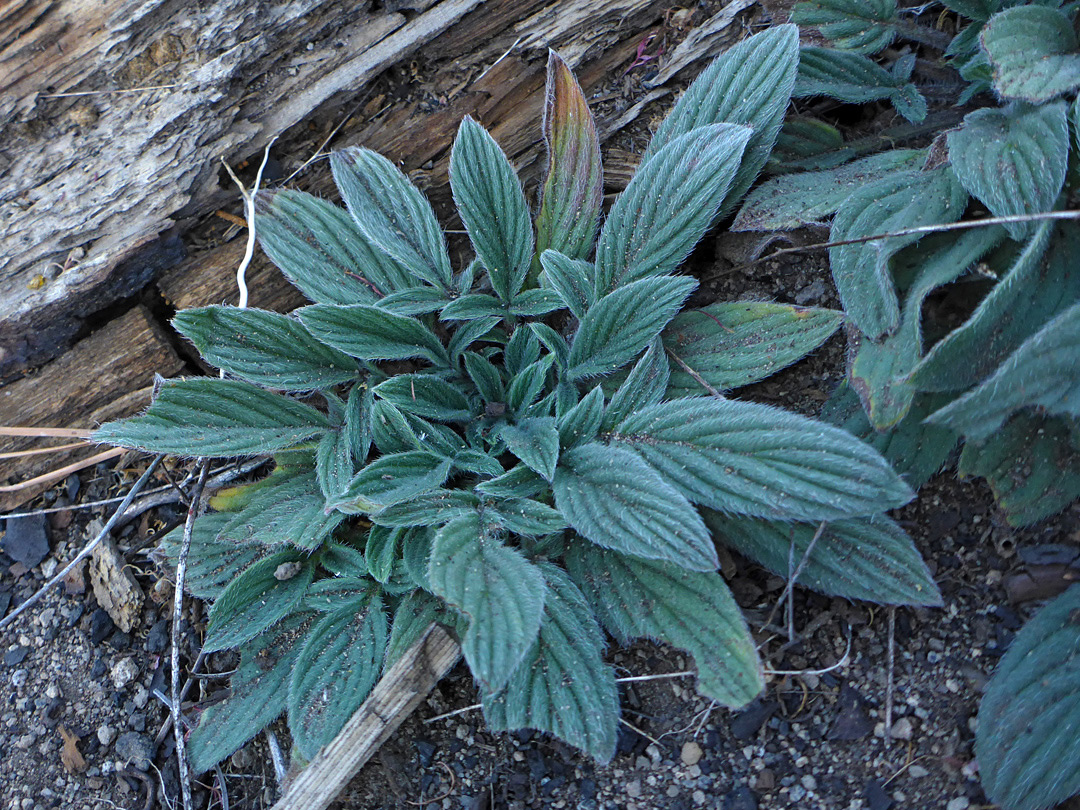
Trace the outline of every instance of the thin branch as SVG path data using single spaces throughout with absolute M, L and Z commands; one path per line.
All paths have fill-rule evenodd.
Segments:
M 54 453 L 87 446 L 84 441 L 80 441 L 56 446 L 7 452 L 0 453 L 0 459 L 6 459 L 19 458 Z
M 180 721 L 181 702 L 179 681 L 180 661 L 180 629 L 187 561 L 191 543 L 193 526 L 201 507 L 201 498 L 210 464 L 204 459 L 199 461 L 200 467 L 199 478 L 192 492 L 176 569 L 176 580 L 173 603 L 171 637 L 171 671 L 170 710 L 172 718 L 184 810 L 193 810 L 189 768 L 186 757 L 183 727 Z
M 16 492 L 42 485 L 51 484 L 66 477 L 72 473 L 122 455 L 129 452 L 129 448 L 118 447 L 94 455 L 82 460 L 43 474 L 16 484 L 0 486 L 0 493 L 7 493 Z
M 852 643 L 850 628 L 846 641 L 846 647 L 845 652 L 841 659 L 833 665 L 822 669 L 812 670 L 776 670 L 766 667 L 762 670 L 767 674 L 772 675 L 819 675 L 828 673 L 837 669 L 847 664 L 849 660 Z
M 74 559 L 30 597 L 0 621 L 0 630 L 9 625 L 20 615 L 32 605 L 36 603 L 49 589 L 60 582 L 105 539 L 123 512 L 138 492 L 150 478 L 164 456 L 158 455 L 152 462 L 132 487 L 123 501 L 96 537 L 79 552 Z
M 718 390 L 711 385 L 696 371 L 686 363 L 673 351 L 669 348 L 665 347 L 668 354 L 675 360 L 677 364 L 697 382 L 701 385 L 715 398 L 722 400 L 727 399 Z
M 237 185 L 244 200 L 248 230 L 248 236 L 245 254 L 237 270 L 237 283 L 239 290 L 238 308 L 246 308 L 248 300 L 248 290 L 246 282 L 246 271 L 253 257 L 256 242 L 255 223 L 255 198 L 261 184 L 263 172 L 269 157 L 270 148 L 277 139 L 276 134 L 267 144 L 264 150 L 263 160 L 259 167 L 253 187 L 249 192 L 236 175 L 229 164 L 222 158 L 222 162 L 228 173 Z
M 786 599 L 790 598 L 791 593 L 796 582 L 806 565 L 815 545 L 823 533 L 827 525 L 827 521 L 822 521 L 803 554 L 797 567 L 789 579 L 783 592 L 764 623 L 765 627 L 771 625 L 776 613 L 780 606 L 784 604 Z
M 893 710 L 895 641 L 895 624 L 896 608 L 893 604 L 888 609 L 888 661 L 885 703 L 884 734 L 884 744 L 887 748 L 891 742 L 891 730 Z

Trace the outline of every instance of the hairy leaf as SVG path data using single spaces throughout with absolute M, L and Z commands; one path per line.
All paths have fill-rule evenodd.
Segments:
M 1012 98 L 1038 104 L 1080 87 L 1080 56 L 1077 39 L 1071 20 L 1062 11 L 1041 5 L 1031 4 L 1008 9 L 994 15 L 982 30 L 979 38 L 993 68 L 993 85 L 996 92 L 1006 98 Z
M 858 156 L 854 148 L 845 147 L 843 136 L 835 126 L 811 117 L 791 116 L 784 123 L 777 138 L 775 147 L 769 158 L 769 168 L 772 173 L 823 170 L 837 167 Z
M 446 351 L 435 335 L 415 318 L 392 313 L 374 306 L 358 305 L 354 306 L 314 305 L 297 310 L 300 320 L 319 340 L 350 355 L 366 360 L 400 360 L 423 357 L 435 363 L 447 363 Z
M 637 362 L 626 378 L 615 391 L 603 413 L 603 427 L 609 430 L 633 412 L 657 403 L 664 398 L 670 379 L 670 368 L 665 350 L 662 342 L 654 340 L 651 346 Z
M 666 275 L 678 267 L 705 233 L 729 189 L 751 134 L 749 127 L 733 124 L 709 124 L 674 138 L 654 155 L 646 158 L 625 190 L 619 195 L 603 225 L 597 246 L 594 290 L 598 297 L 629 282 L 651 276 Z
M 368 149 L 357 147 L 350 147 L 332 154 L 330 161 L 334 179 L 354 220 L 371 242 L 417 276 L 434 285 L 449 290 L 452 285 L 452 271 L 441 229 L 428 201 L 388 159 Z
M 332 500 L 343 491 L 355 473 L 352 455 L 352 437 L 344 430 L 331 430 L 324 435 L 316 449 L 316 472 L 319 489 L 327 500 Z
M 242 571 L 269 553 L 268 549 L 260 545 L 237 545 L 218 541 L 217 536 L 220 531 L 233 516 L 228 513 L 215 512 L 201 515 L 193 524 L 185 581 L 186 590 L 200 599 L 209 600 L 216 599 L 224 588 Z M 177 563 L 183 538 L 184 526 L 180 525 L 161 538 L 157 550 L 166 557 L 174 567 Z
M 679 310 L 686 298 L 698 284 L 689 277 L 663 276 L 638 280 L 622 286 L 598 300 L 583 319 L 572 344 L 567 375 L 572 381 L 613 372 L 627 363 L 652 342 Z
M 501 317 L 505 315 L 504 304 L 492 295 L 472 293 L 460 296 L 449 303 L 443 308 L 440 314 L 440 320 L 457 320 L 466 321 L 487 318 L 493 316 Z
M 162 381 L 150 408 L 141 415 L 105 424 L 91 434 L 92 441 L 141 449 L 149 452 L 191 457 L 221 457 L 264 454 L 287 448 L 320 435 L 329 427 L 326 416 L 310 406 L 267 391 L 245 382 L 214 379 L 197 378 Z
M 953 429 L 970 438 L 981 439 L 996 431 L 1013 412 L 1027 406 L 1038 407 L 1042 413 L 1080 417 L 1080 303 L 1061 313 L 1025 342 L 1003 362 L 996 372 L 973 389 L 929 417 L 930 421 Z
M 830 241 L 840 241 L 887 233 L 922 225 L 948 223 L 959 218 L 967 204 L 967 195 L 947 167 L 926 171 L 898 171 L 863 186 L 841 204 L 832 226 Z M 918 239 L 918 235 L 907 235 L 830 248 L 830 260 L 833 278 L 847 314 L 863 333 L 872 339 L 878 339 L 898 326 L 900 314 L 897 296 L 890 276 L 888 262 L 895 253 Z
M 476 514 L 451 521 L 435 534 L 429 567 L 429 577 L 433 592 L 468 616 L 469 624 L 461 647 L 473 674 L 486 692 L 495 693 L 503 688 L 536 639 L 539 632 L 547 588 L 542 573 L 518 552 L 501 544 L 496 538 L 481 530 L 480 517 Z
M 560 296 L 553 290 L 534 288 L 521 291 L 509 307 L 510 314 L 515 317 L 528 318 L 538 317 L 566 307 Z
M 521 185 L 513 168 L 492 136 L 470 117 L 466 116 L 460 126 L 451 152 L 449 173 L 454 200 L 477 255 L 486 269 L 493 288 L 501 300 L 510 301 L 515 297 L 523 284 L 533 255 L 532 225 Z
M 558 435 L 560 444 L 564 447 L 569 447 L 594 440 L 599 430 L 605 413 L 603 390 L 597 385 L 576 405 L 558 419 Z
M 843 314 L 832 310 L 762 302 L 716 303 L 699 310 L 688 310 L 678 315 L 661 333 L 665 349 L 676 361 L 672 366 L 667 396 L 671 398 L 704 395 L 706 390 L 687 368 L 715 389 L 726 390 L 756 382 L 795 362 L 818 347 L 834 333 L 842 321 Z
M 921 391 L 948 391 L 964 389 L 984 379 L 996 369 L 1002 361 L 1049 320 L 1080 299 L 1080 274 L 1074 271 L 1076 255 L 1080 255 L 1080 227 L 1074 223 L 1042 223 L 1002 278 L 965 323 L 935 344 L 911 375 L 911 383 Z
M 375 513 L 395 504 L 403 502 L 423 493 L 436 489 L 447 479 L 452 460 L 427 451 L 408 451 L 382 456 L 357 473 L 339 499 L 332 506 L 349 514 L 366 513 Z
M 1074 585 L 1041 609 L 1020 631 L 989 681 L 979 709 L 975 746 L 983 786 L 992 801 L 1011 810 L 1045 810 L 1080 792 L 1080 748 L 1075 737 L 1080 718 L 1080 585 Z
M 798 31 L 795 25 L 776 25 L 741 41 L 716 58 L 698 77 L 677 102 L 652 139 L 643 158 L 643 163 L 655 157 L 660 150 L 676 138 L 697 128 L 716 123 L 744 124 L 752 130 L 740 163 L 718 215 L 723 216 L 734 208 L 761 171 L 778 136 L 796 76 L 798 61 Z
M 823 520 L 868 515 L 901 505 L 912 498 L 912 492 L 876 451 L 838 428 L 761 404 L 709 398 L 697 398 L 661 403 L 634 413 L 616 427 L 612 440 L 618 446 L 632 449 L 691 501 L 727 512 L 788 520 Z
M 525 465 L 534 470 L 547 480 L 552 480 L 559 452 L 559 432 L 553 417 L 519 419 L 514 425 L 506 424 L 499 429 L 498 436 L 507 445 L 507 449 L 521 460 Z
M 567 528 L 567 522 L 559 511 L 541 502 L 525 498 L 501 500 L 484 510 L 485 519 L 491 518 L 500 526 L 508 531 L 525 536 L 541 536 L 559 532 Z
M 474 352 L 465 352 L 462 357 L 467 373 L 483 399 L 488 403 L 502 403 L 505 399 L 505 391 L 501 374 L 498 368 L 485 357 Z
M 476 490 L 488 496 L 500 498 L 513 498 L 532 497 L 547 489 L 544 480 L 534 471 L 523 464 L 518 464 L 502 475 L 476 484 Z
M 925 159 L 925 150 L 890 150 L 835 168 L 812 172 L 786 174 L 766 181 L 752 191 L 747 197 L 732 226 L 734 231 L 767 231 L 791 229 L 818 222 L 834 213 L 851 194 L 866 183 L 876 181 L 891 172 L 918 168 Z
M 417 589 L 413 590 L 404 597 L 395 610 L 390 637 L 386 650 L 384 667 L 388 669 L 417 641 L 432 623 L 450 623 L 441 600 L 425 591 Z
M 475 512 L 479 504 L 479 498 L 473 493 L 458 489 L 436 489 L 416 496 L 408 500 L 390 506 L 378 513 L 370 516 L 372 521 L 379 525 L 390 527 L 419 527 L 440 526 L 458 518 Z
M 430 374 L 398 374 L 372 388 L 376 396 L 395 405 L 404 412 L 436 420 L 456 422 L 468 420 L 473 414 L 466 396 L 454 385 Z
M 798 583 L 825 594 L 886 604 L 936 606 L 942 605 L 941 594 L 913 542 L 903 529 L 884 515 L 828 523 L 820 534 L 798 579 Z M 766 521 L 706 512 L 706 522 L 720 541 L 782 577 L 790 577 L 789 560 L 796 566 L 800 564 L 819 527 L 813 524 Z
M 368 595 L 322 618 L 311 628 L 293 666 L 288 691 L 289 728 L 295 745 L 306 760 L 312 759 L 320 748 L 332 740 L 364 700 L 378 679 L 387 642 L 388 627 L 381 600 Z
M 222 592 L 211 607 L 204 650 L 209 653 L 241 645 L 259 634 L 293 611 L 299 603 L 313 578 L 314 568 L 304 553 L 290 550 L 279 552 L 256 562 L 236 577 Z
M 241 663 L 231 682 L 231 691 L 225 699 L 208 707 L 200 714 L 198 726 L 189 735 L 186 749 L 193 772 L 197 774 L 208 770 L 232 754 L 286 709 L 289 678 L 309 625 L 314 617 L 313 613 L 300 613 L 289 616 L 261 635 L 241 647 Z
M 543 281 L 553 289 L 573 315 L 580 320 L 595 301 L 592 285 L 595 272 L 593 265 L 586 261 L 570 258 L 554 250 L 548 249 L 541 254 L 541 263 L 544 269 Z
M 1001 109 L 979 109 L 967 115 L 963 127 L 948 133 L 949 156 L 955 173 L 968 192 L 985 204 L 995 217 L 1039 213 L 1051 210 L 1064 184 L 1069 152 L 1069 132 L 1066 103 L 1062 101 L 1036 107 L 1020 104 Z M 1033 235 L 1036 223 L 1009 223 L 1005 226 L 1014 240 L 1021 241 Z
M 570 259 L 585 259 L 591 251 L 596 234 L 603 196 L 603 174 L 599 141 L 594 120 L 580 87 L 565 61 L 554 52 L 549 51 L 543 129 L 547 152 L 547 174 L 542 187 L 540 207 L 536 218 L 537 254 L 542 255 L 547 248 L 557 251 Z
M 1014 416 L 996 433 L 984 440 L 966 441 L 958 466 L 961 475 L 976 475 L 986 478 L 1010 525 L 1027 526 L 1057 512 L 1080 497 L 1080 451 L 1077 446 L 1078 429 L 1075 420 L 1070 424 L 1061 418 L 1043 416 L 1022 411 Z
M 256 234 L 264 251 L 292 283 L 313 302 L 336 304 L 373 303 L 384 296 L 414 285 L 409 273 L 403 266 L 374 246 L 345 210 L 304 192 L 289 190 L 261 191 L 256 198 Z
M 899 112 L 915 122 L 923 121 L 926 114 L 926 103 L 915 86 L 904 78 L 891 73 L 860 53 L 826 48 L 804 47 L 800 51 L 798 76 L 792 93 L 792 97 L 828 96 L 847 103 L 863 103 L 883 99 L 891 99 Z
M 566 560 L 570 573 L 606 627 L 624 642 L 639 637 L 658 639 L 691 653 L 698 668 L 698 689 L 700 693 L 729 707 L 738 708 L 752 700 L 763 688 L 763 676 L 755 645 L 741 612 L 719 573 L 690 571 L 669 562 L 639 559 L 578 542 L 572 545 Z
M 267 546 L 288 545 L 309 549 L 317 547 L 344 519 L 343 514 L 325 511 L 326 498 L 320 489 L 314 472 L 279 469 L 267 478 L 242 509 L 231 516 L 227 523 L 220 529 L 217 541 L 234 545 L 243 545 L 256 542 Z
M 489 726 L 497 731 L 527 727 L 552 733 L 602 762 L 608 762 L 615 753 L 619 715 L 617 688 L 613 671 L 602 659 L 604 644 L 602 632 L 580 591 L 563 571 L 547 563 L 540 565 L 548 590 L 538 638 L 510 679 L 504 693 L 497 696 L 489 691 L 483 695 L 484 714 Z
M 687 499 L 637 456 L 622 448 L 589 443 L 564 451 L 552 483 L 556 506 L 575 530 L 589 540 L 601 546 L 648 559 L 665 559 L 694 570 L 715 570 L 718 564 L 715 549 L 700 517 Z
M 896 34 L 897 15 L 896 0 L 811 0 L 796 3 L 791 12 L 791 21 L 803 25 L 816 26 L 826 38 L 839 48 L 866 54 L 873 54 L 890 45 Z
M 410 315 L 425 314 L 438 311 L 444 307 L 450 299 L 447 291 L 424 285 L 426 286 L 411 287 L 386 296 L 375 303 L 379 308 L 400 315 Z

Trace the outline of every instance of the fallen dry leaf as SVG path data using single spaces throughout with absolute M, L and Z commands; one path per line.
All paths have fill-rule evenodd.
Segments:
M 86 770 L 87 766 L 85 759 L 78 749 L 76 744 L 81 740 L 78 736 L 68 730 L 65 726 L 61 725 L 58 730 L 63 739 L 63 747 L 61 753 L 61 763 L 68 774 L 81 773 Z

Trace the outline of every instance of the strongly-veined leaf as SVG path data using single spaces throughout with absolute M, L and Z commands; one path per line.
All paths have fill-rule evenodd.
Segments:
M 506 314 L 503 303 L 493 296 L 487 294 L 471 293 L 459 297 L 444 306 L 440 314 L 441 320 L 457 320 L 466 321 L 487 318 L 493 316 L 502 317 Z
M 986 478 L 1010 525 L 1027 526 L 1059 511 L 1080 496 L 1080 453 L 1076 445 L 1078 433 L 1075 420 L 1071 425 L 1062 419 L 1023 411 L 1013 416 L 998 432 L 982 441 L 974 440 L 965 443 L 958 466 L 960 475 L 978 475 Z
M 663 342 L 655 341 L 634 366 L 630 373 L 613 394 L 607 407 L 604 411 L 602 424 L 605 429 L 609 430 L 632 413 L 660 401 L 668 389 L 670 369 Z
M 606 627 L 624 642 L 641 636 L 658 639 L 684 650 L 693 656 L 698 669 L 698 689 L 700 693 L 729 707 L 738 708 L 752 700 L 764 687 L 760 660 L 740 609 L 719 573 L 689 571 L 673 563 L 639 559 L 578 542 L 572 545 L 566 560 L 570 573 Z
M 428 446 L 422 442 L 404 413 L 393 404 L 381 399 L 375 399 L 372 404 L 371 415 L 372 440 L 378 451 L 385 455 L 415 450 L 430 450 Z
M 357 579 L 366 578 L 370 572 L 367 559 L 359 549 L 347 544 L 331 541 L 320 551 L 319 562 L 323 568 L 340 578 Z M 365 579 L 366 584 L 370 587 L 370 581 Z
M 375 306 L 357 305 L 353 306 L 313 305 L 298 310 L 299 319 L 319 340 L 348 354 L 366 360 L 400 360 L 424 357 L 438 364 L 447 362 L 446 351 L 435 335 L 415 318 L 392 313 Z
M 196 378 L 163 381 L 149 409 L 141 415 L 105 424 L 91 434 L 92 441 L 141 449 L 149 452 L 191 457 L 220 457 L 265 454 L 290 447 L 322 434 L 328 427 L 326 416 L 310 406 L 240 381 Z
M 491 518 L 500 526 L 510 532 L 526 536 L 541 536 L 559 532 L 567 528 L 567 522 L 559 511 L 541 502 L 524 498 L 501 500 L 485 509 L 484 515 L 485 519 Z
M 443 603 L 438 598 L 427 592 L 419 589 L 414 589 L 409 592 L 398 605 L 394 613 L 389 642 L 386 649 L 384 668 L 388 669 L 417 641 L 432 623 L 450 624 Z
M 454 469 L 463 471 L 482 476 L 499 475 L 503 474 L 503 466 L 497 458 L 483 451 L 470 449 L 464 449 L 454 454 L 452 459 Z
M 1020 630 L 989 682 L 979 709 L 975 746 L 983 786 L 992 801 L 1011 810 L 1045 810 L 1080 792 L 1080 750 L 1076 732 L 1080 717 L 1080 585 L 1074 585 L 1043 608 Z
M 352 455 L 352 440 L 345 430 L 331 430 L 324 435 L 316 449 L 316 470 L 318 485 L 324 497 L 328 500 L 332 500 L 343 491 L 355 473 Z
M 356 474 L 338 500 L 333 503 L 334 507 L 349 514 L 375 513 L 393 505 L 438 488 L 447 479 L 452 460 L 433 453 L 422 451 L 408 451 L 383 456 L 377 459 Z
M 384 584 L 389 581 L 393 568 L 401 538 L 404 530 L 400 529 L 392 529 L 374 524 L 368 531 L 364 554 L 372 577 L 377 581 Z
M 502 425 L 497 436 L 507 445 L 507 449 L 527 466 L 534 470 L 547 480 L 551 481 L 559 453 L 559 432 L 554 418 L 548 417 L 519 419 L 516 424 Z
M 686 298 L 697 287 L 697 281 L 688 277 L 663 276 L 641 279 L 622 286 L 598 300 L 582 320 L 571 347 L 567 377 L 573 381 L 609 373 L 626 364 L 651 343 L 681 308 Z
M 208 653 L 238 646 L 250 640 L 290 613 L 299 603 L 313 578 L 314 567 L 303 552 L 289 550 L 280 552 L 255 562 L 233 580 L 211 606 L 204 649 Z M 300 570 L 294 570 L 294 563 L 300 563 Z
M 377 587 L 367 577 L 342 576 L 320 579 L 313 583 L 305 594 L 303 601 L 303 607 L 323 613 L 333 613 L 351 606 L 377 592 Z
M 1076 304 L 1057 316 L 1026 341 L 1004 361 L 996 372 L 973 389 L 929 417 L 930 421 L 953 429 L 970 438 L 981 439 L 996 431 L 1014 411 L 1030 406 L 1052 415 L 1080 416 L 1080 304 Z
M 231 681 L 231 691 L 225 699 L 208 707 L 200 714 L 198 726 L 190 733 L 186 748 L 193 772 L 197 774 L 206 771 L 229 756 L 282 713 L 286 709 L 289 678 L 309 626 L 315 615 L 311 613 L 292 614 L 258 637 L 241 647 L 241 664 Z
M 287 190 L 260 192 L 256 198 L 256 234 L 263 249 L 289 280 L 314 302 L 336 304 L 373 303 L 381 297 L 411 286 L 413 281 L 405 268 L 373 245 L 345 210 L 304 192 Z
M 474 493 L 459 489 L 450 490 L 436 489 L 391 506 L 378 513 L 371 516 L 372 522 L 384 526 L 396 528 L 403 527 L 420 527 L 439 526 L 476 511 L 480 500 Z
M 541 572 L 518 552 L 501 544 L 498 539 L 482 531 L 479 516 L 475 514 L 451 521 L 436 533 L 432 549 L 428 575 L 433 591 L 468 617 L 469 625 L 462 643 L 462 650 L 474 676 L 486 692 L 495 693 L 503 688 L 536 639 L 539 631 L 547 589 Z
M 740 163 L 718 215 L 723 216 L 735 206 L 756 178 L 766 161 L 780 130 L 797 73 L 798 57 L 798 31 L 795 25 L 778 25 L 744 39 L 715 59 L 699 76 L 681 97 L 653 137 L 643 157 L 643 163 L 650 160 L 677 137 L 705 125 L 717 123 L 745 124 L 752 130 Z
M 799 576 L 798 583 L 825 594 L 886 604 L 936 606 L 942 605 L 941 594 L 913 542 L 903 529 L 884 515 L 832 522 L 825 526 Z M 784 578 L 790 576 L 789 561 L 793 556 L 796 566 L 800 564 L 818 528 L 815 524 L 778 522 L 723 515 L 706 511 L 706 522 L 720 541 Z
M 453 364 L 457 364 L 464 352 L 476 341 L 487 338 L 499 323 L 502 318 L 498 316 L 487 316 L 489 317 L 471 320 L 457 327 L 446 346 Z
M 438 311 L 447 305 L 449 299 L 447 291 L 426 285 L 418 287 L 411 287 L 404 289 L 380 299 L 376 304 L 380 308 L 399 315 L 410 315 L 425 314 Z
M 592 284 L 596 270 L 591 263 L 577 259 L 572 259 L 554 250 L 546 250 L 539 256 L 544 270 L 543 281 L 553 289 L 573 315 L 580 320 L 595 301 Z
M 547 314 L 566 307 L 558 293 L 548 289 L 534 288 L 524 290 L 519 293 L 509 307 L 510 314 L 515 317 L 532 318 Z
M 705 233 L 729 189 L 752 131 L 747 127 L 735 124 L 709 124 L 674 138 L 654 155 L 643 162 L 627 187 L 616 200 L 602 227 L 597 246 L 594 291 L 598 297 L 629 282 L 651 276 L 667 275 L 678 267 Z
M 602 762 L 608 762 L 615 752 L 619 714 L 617 689 L 613 670 L 601 659 L 604 646 L 603 634 L 582 594 L 565 573 L 551 564 L 540 563 L 548 587 L 542 624 L 536 641 L 512 676 L 503 694 L 496 696 L 490 690 L 483 695 L 484 714 L 489 726 L 497 731 L 527 727 L 552 733 Z
M 1080 299 L 1080 273 L 1075 272 L 1075 257 L 1080 254 L 1080 227 L 1074 223 L 1042 223 L 1006 273 L 967 321 L 934 346 L 911 375 L 911 382 L 917 389 L 927 391 L 950 391 L 964 389 L 984 379 L 996 369 L 1004 359 L 1049 320 Z
M 1005 233 L 999 225 L 965 231 L 958 235 L 948 233 L 932 235 L 917 246 L 911 246 L 894 260 L 894 278 L 913 271 L 914 277 L 907 291 L 899 328 L 879 342 L 869 341 L 853 330 L 849 337 L 849 379 L 876 429 L 883 430 L 892 427 L 904 418 L 912 404 L 916 390 L 907 377 L 922 356 L 922 307 L 927 295 L 936 288 L 954 280 L 1003 240 Z
M 769 169 L 771 173 L 823 170 L 836 167 L 858 157 L 854 148 L 844 146 L 844 138 L 836 127 L 813 117 L 791 116 L 784 123 L 776 140 L 775 146 L 769 158 Z
M 517 327 L 504 347 L 504 365 L 507 372 L 513 376 L 517 376 L 525 369 L 540 359 L 541 350 L 540 343 L 532 329 Z
M 350 390 L 345 409 L 345 422 L 342 431 L 349 444 L 354 462 L 362 465 L 368 457 L 372 441 L 372 416 L 374 397 L 366 383 L 353 386 Z
M 1004 98 L 1015 98 L 1035 104 L 1047 101 L 1080 86 L 1080 56 L 1077 39 L 1071 20 L 1061 11 L 1037 3 L 1008 9 L 994 15 L 982 29 L 980 40 L 993 68 L 993 87 Z
M 816 26 L 826 38 L 839 48 L 866 54 L 876 53 L 890 44 L 896 35 L 897 14 L 896 0 L 811 0 L 794 4 L 791 15 L 792 23 Z
M 451 151 L 449 174 L 455 203 L 477 255 L 485 267 L 494 290 L 503 301 L 511 301 L 523 285 L 533 254 L 533 233 L 528 208 L 516 173 L 492 136 L 470 117 L 466 116 L 461 123 Z
M 616 447 L 590 443 L 563 451 L 552 484 L 556 506 L 579 534 L 598 545 L 648 559 L 665 559 L 693 570 L 715 570 L 718 564 L 715 549 L 698 513 L 686 498 L 632 452 Z
M 358 147 L 350 147 L 330 155 L 333 176 L 352 217 L 371 242 L 419 277 L 438 287 L 449 290 L 453 281 L 450 263 L 442 233 L 430 204 L 415 186 L 386 158 L 371 150 Z
M 328 387 L 354 379 L 357 375 L 357 365 L 354 359 L 316 340 L 306 328 L 294 318 L 268 311 L 217 306 L 184 310 L 178 313 L 172 322 L 177 331 L 192 342 L 206 360 L 215 366 L 257 384 L 279 390 L 302 391 Z
M 664 330 L 661 336 L 666 350 L 680 361 L 672 366 L 667 395 L 671 398 L 703 395 L 707 392 L 686 368 L 690 368 L 710 385 L 718 390 L 727 390 L 758 381 L 795 362 L 818 347 L 834 333 L 842 321 L 842 313 L 832 310 L 762 302 L 716 303 L 699 310 L 689 310 L 678 315 Z
M 892 173 L 857 190 L 842 203 L 834 220 L 829 241 L 844 241 L 923 225 L 949 223 L 959 218 L 967 204 L 967 194 L 956 180 L 948 166 L 928 171 L 901 171 Z M 863 333 L 875 340 L 896 328 L 900 315 L 898 300 L 889 271 L 888 260 L 899 250 L 917 240 L 918 234 L 830 247 L 830 260 L 833 278 L 847 314 Z
M 399 374 L 375 386 L 373 390 L 376 396 L 395 405 L 404 412 L 441 421 L 467 421 L 472 415 L 468 400 L 460 390 L 449 382 L 429 374 Z
M 890 172 L 918 168 L 925 159 L 925 150 L 904 149 L 888 151 L 852 162 L 836 168 L 813 172 L 787 174 L 765 181 L 748 195 L 731 228 L 736 231 L 767 231 L 791 229 L 818 222 L 834 213 L 848 196 L 864 184 L 878 180 Z
M 549 51 L 543 128 L 548 158 L 547 174 L 542 188 L 540 208 L 536 218 L 537 240 L 537 255 L 550 248 L 572 259 L 584 259 L 590 253 L 596 234 L 603 196 L 603 176 L 599 141 L 594 120 L 580 87 L 566 63 L 553 51 Z
M 943 5 L 969 19 L 979 22 L 986 22 L 993 14 L 999 10 L 1002 4 L 1002 0 L 942 0 Z
M 558 419 L 558 433 L 559 443 L 564 447 L 569 447 L 594 440 L 600 428 L 604 415 L 604 394 L 601 386 L 595 386 L 583 399 Z
M 823 520 L 868 515 L 905 504 L 913 493 L 876 451 L 839 428 L 762 404 L 709 398 L 694 398 L 661 403 L 638 411 L 618 425 L 612 439 L 616 445 L 632 449 L 691 501 L 723 511 L 786 520 Z
M 485 357 L 475 352 L 465 352 L 462 356 L 467 373 L 483 399 L 487 403 L 499 403 L 504 402 L 505 392 L 501 375 L 498 368 Z
M 288 689 L 288 719 L 293 741 L 305 759 L 311 760 L 321 747 L 333 739 L 364 700 L 379 676 L 388 637 L 387 619 L 380 599 L 370 595 L 356 600 L 350 605 L 325 616 L 312 627 L 295 661 Z
M 1064 184 L 1069 152 L 1069 132 L 1066 103 L 1062 101 L 1035 107 L 1021 104 L 1001 109 L 979 109 L 967 115 L 963 127 L 948 133 L 949 156 L 955 173 L 968 192 L 985 204 L 996 217 L 1045 212 L 1051 210 Z M 1014 240 L 1021 241 L 1032 236 L 1037 223 L 1018 223 L 1005 225 Z
M 201 515 L 193 525 L 185 581 L 186 590 L 200 599 L 209 600 L 216 599 L 224 588 L 242 571 L 269 553 L 268 549 L 260 545 L 237 545 L 217 541 L 218 533 L 233 516 L 228 513 L 215 513 Z M 181 525 L 164 536 L 159 542 L 158 549 L 174 567 L 178 560 L 185 528 Z
M 871 424 L 857 395 L 845 381 L 826 403 L 821 414 L 822 420 L 841 427 L 876 449 L 890 462 L 894 469 L 916 491 L 942 468 L 956 444 L 957 436 L 950 430 L 924 422 L 926 417 L 949 401 L 948 395 L 936 394 L 916 394 L 906 416 L 888 431 L 878 432 Z
M 546 489 L 545 481 L 534 471 L 523 464 L 518 464 L 502 475 L 479 483 L 474 488 L 479 492 L 485 495 L 498 498 L 522 498 L 533 497 Z
M 899 112 L 915 122 L 922 121 L 926 114 L 926 103 L 915 86 L 904 78 L 891 73 L 860 53 L 827 48 L 805 47 L 800 50 L 798 75 L 792 93 L 792 97 L 828 96 L 847 103 L 862 103 L 882 99 L 891 99 Z
M 219 542 L 240 545 L 256 542 L 265 545 L 290 545 L 308 549 L 316 548 L 344 519 L 343 514 L 325 511 L 326 499 L 317 481 L 316 473 L 310 471 L 300 472 L 279 469 L 265 481 L 267 485 L 258 489 L 247 504 L 222 527 L 218 536 Z
M 559 369 L 565 369 L 569 358 L 569 346 L 564 337 L 551 327 L 541 322 L 533 322 L 528 324 L 529 328 L 554 357 Z
M 506 400 L 506 406 L 511 413 L 522 414 L 525 409 L 536 401 L 544 391 L 548 374 L 556 359 L 555 355 L 549 354 L 527 366 L 511 380 L 507 387 Z

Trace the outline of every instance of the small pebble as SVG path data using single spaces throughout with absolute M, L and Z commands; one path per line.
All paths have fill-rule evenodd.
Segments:
M 700 746 L 696 742 L 690 741 L 682 745 L 681 754 L 681 759 L 684 765 L 689 766 L 696 765 L 702 758 L 703 752 Z
M 97 737 L 100 744 L 104 747 L 106 747 L 112 743 L 116 736 L 116 730 L 107 724 L 103 724 L 97 728 Z
M 626 784 L 625 788 L 625 792 L 628 797 L 635 798 L 639 797 L 641 795 L 642 785 L 640 780 L 636 779 Z
M 3 659 L 3 663 L 8 666 L 16 666 L 21 663 L 27 657 L 29 650 L 26 646 L 16 646 L 4 653 Z
M 922 778 L 928 776 L 929 772 L 925 767 L 916 764 L 911 766 L 908 771 L 909 775 L 913 778 Z
M 110 679 L 116 689 L 122 689 L 132 682 L 137 676 L 139 672 L 138 666 L 133 658 L 123 658 L 113 666 L 110 672 Z
M 946 810 L 967 810 L 970 804 L 970 802 L 968 798 L 964 796 L 960 796 L 949 801 L 946 806 Z
M 28 670 L 24 669 L 17 669 L 11 675 L 11 682 L 14 687 L 21 688 L 26 685 L 29 675 Z
M 892 739 L 903 740 L 911 740 L 913 735 L 913 725 L 910 719 L 906 717 L 902 717 L 893 724 L 891 733 Z
M 808 791 L 816 791 L 817 785 L 815 777 L 811 775 L 804 775 L 800 781 L 803 787 Z
M 148 770 L 153 753 L 153 742 L 142 734 L 135 732 L 126 732 L 118 737 L 115 744 L 115 752 L 118 757 L 142 771 Z

